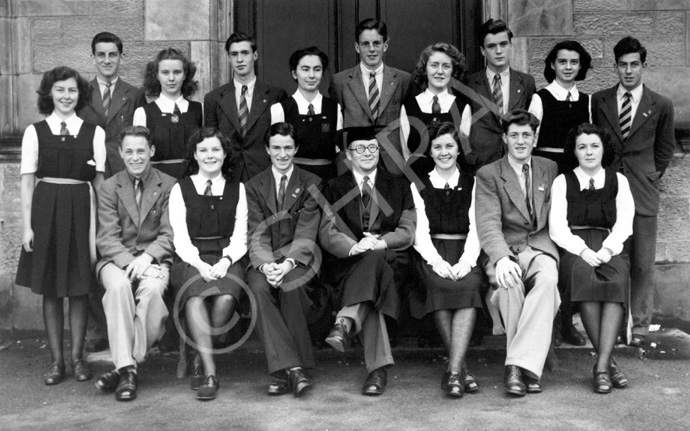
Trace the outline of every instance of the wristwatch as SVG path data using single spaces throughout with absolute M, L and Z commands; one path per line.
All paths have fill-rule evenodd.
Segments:
M 233 263 L 233 262 L 230 256 L 226 255 L 221 258 L 221 259 L 225 258 L 226 259 L 229 261 L 231 267 Z

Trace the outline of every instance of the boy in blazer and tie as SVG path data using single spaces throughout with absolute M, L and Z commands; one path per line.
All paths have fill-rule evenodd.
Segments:
M 660 197 L 660 179 L 664 174 L 673 156 L 675 143 L 674 130 L 674 111 L 672 103 L 669 99 L 651 90 L 642 83 L 642 76 L 646 68 L 646 50 L 637 39 L 629 36 L 620 40 L 614 48 L 615 62 L 614 66 L 620 82 L 613 87 L 595 93 L 591 98 L 592 122 L 609 131 L 615 151 L 615 157 L 611 168 L 624 174 L 629 182 L 635 205 L 635 214 L 630 245 L 632 336 L 630 344 L 637 347 L 641 346 L 648 332 L 653 310 L 654 280 L 656 249 L 657 219 Z
M 173 251 L 173 235 L 168 216 L 168 200 L 170 191 L 177 180 L 151 167 L 150 161 L 155 149 L 149 142 L 149 130 L 141 126 L 129 126 L 121 132 L 120 153 L 125 165 L 125 169 L 104 182 L 98 194 L 98 226 L 97 245 L 101 258 L 96 267 L 97 276 L 104 289 L 103 304 L 107 320 L 109 344 L 115 369 L 101 376 L 95 386 L 104 393 L 114 392 L 118 402 L 136 399 L 138 382 L 137 365 L 145 360 L 148 349 L 163 336 L 168 312 L 162 297 L 169 283 L 169 273 Z

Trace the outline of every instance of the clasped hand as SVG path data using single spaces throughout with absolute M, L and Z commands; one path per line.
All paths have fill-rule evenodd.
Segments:
M 456 281 L 461 279 L 465 276 L 470 272 L 472 268 L 468 263 L 461 261 L 452 266 L 446 260 L 440 259 L 431 264 L 433 271 L 438 275 L 443 278 L 450 279 Z
M 350 255 L 354 255 L 363 253 L 367 251 L 374 250 L 380 250 L 384 249 L 388 246 L 385 241 L 381 239 L 379 235 L 374 235 L 368 232 L 364 232 L 363 237 L 357 244 L 353 246 L 351 250 Z
M 230 262 L 226 258 L 221 258 L 218 262 L 213 265 L 211 265 L 202 261 L 195 266 L 199 272 L 203 280 L 207 282 L 223 278 L 227 275 L 227 272 L 230 266 Z
M 126 266 L 125 275 L 130 281 L 138 280 L 149 277 L 154 278 L 162 278 L 163 276 L 161 267 L 156 264 L 152 264 L 153 260 L 152 256 L 146 253 L 142 253 Z
M 266 277 L 268 283 L 273 287 L 278 288 L 282 282 L 284 278 L 294 267 L 291 261 L 286 260 L 279 264 L 274 262 L 273 262 L 262 265 L 261 271 Z
M 599 251 L 595 252 L 591 249 L 587 248 L 580 253 L 580 257 L 588 264 L 593 267 L 597 267 L 603 264 L 607 263 L 611 260 L 612 254 L 608 248 L 602 247 Z

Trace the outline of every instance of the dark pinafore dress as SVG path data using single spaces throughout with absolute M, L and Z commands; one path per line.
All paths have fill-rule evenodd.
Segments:
M 223 249 L 228 246 L 234 230 L 235 220 L 235 212 L 239 199 L 239 183 L 235 181 L 226 181 L 223 196 L 206 196 L 198 194 L 191 178 L 186 177 L 178 182 L 186 208 L 186 221 L 189 235 L 194 246 L 198 249 L 201 260 L 211 265 L 215 264 L 223 257 Z M 171 272 L 171 283 L 176 299 L 180 293 L 180 307 L 184 304 L 189 297 L 204 295 L 204 296 L 231 295 L 239 301 L 243 290 L 238 280 L 244 281 L 244 272 L 241 261 L 233 262 L 228 271 L 227 275 L 222 279 L 206 282 L 201 277 L 188 284 L 191 279 L 199 274 L 198 270 L 187 262 L 182 261 L 176 256 Z
M 193 132 L 202 126 L 203 122 L 202 104 L 198 102 L 190 101 L 187 112 L 176 115 L 169 113 L 163 113 L 154 101 L 143 107 L 146 115 L 147 128 L 150 130 L 152 143 L 155 147 L 155 153 L 152 159 L 152 164 L 161 171 L 177 179 L 183 178 L 185 174 L 185 162 L 187 141 Z
M 91 263 L 91 247 L 89 241 L 89 227 L 91 223 L 91 195 L 89 182 L 96 178 L 96 168 L 93 162 L 93 142 L 96 126 L 84 121 L 77 136 L 67 136 L 53 135 L 46 121 L 34 124 L 38 139 L 38 165 L 35 178 L 46 179 L 36 185 L 32 200 L 31 223 L 34 234 L 33 252 L 26 252 L 22 247 L 15 284 L 30 287 L 34 293 L 59 298 L 87 295 L 96 282 Z M 73 180 L 74 184 L 61 184 L 52 182 L 53 178 L 58 180 Z
M 322 105 L 321 114 L 313 115 L 300 115 L 297 103 L 294 98 L 290 97 L 281 103 L 285 117 L 285 121 L 295 128 L 299 148 L 293 162 L 302 169 L 319 176 L 324 182 L 336 176 L 336 167 L 335 163 L 336 153 L 337 120 L 338 108 L 337 103 L 327 97 L 322 97 Z
M 453 265 L 458 262 L 464 251 L 466 239 L 449 239 L 433 238 L 438 234 L 448 234 L 466 236 L 469 231 L 469 215 L 474 179 L 472 175 L 462 172 L 458 184 L 455 188 L 445 189 L 434 188 L 426 175 L 424 179 L 424 189 L 419 192 L 424 202 L 426 215 L 429 221 L 430 232 L 434 246 L 443 259 Z M 421 256 L 417 256 L 415 267 L 421 284 L 426 285 L 426 312 L 448 309 L 452 310 L 471 307 L 482 308 L 481 289 L 486 280 L 480 265 L 476 265 L 471 272 L 461 279 L 456 281 L 443 278 L 434 272 L 432 268 Z
M 580 190 L 580 185 L 575 173 L 571 171 L 565 174 L 567 189 L 566 196 L 568 204 L 567 219 L 572 233 L 583 239 L 589 248 L 596 252 L 601 248 L 603 242 L 609 234 L 616 221 L 616 198 L 618 190 L 618 180 L 615 172 L 607 170 L 604 188 L 596 190 Z M 627 303 L 630 267 L 628 254 L 625 249 L 621 254 L 612 257 L 608 263 L 593 268 L 580 257 L 568 252 L 562 252 L 559 273 L 559 283 L 567 283 L 571 290 L 571 300 L 575 302 L 586 301 Z

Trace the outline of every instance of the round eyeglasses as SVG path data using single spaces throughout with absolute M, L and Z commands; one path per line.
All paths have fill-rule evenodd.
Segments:
M 379 149 L 378 145 L 373 144 L 371 144 L 367 146 L 363 145 L 359 145 L 356 147 L 352 149 L 348 149 L 348 151 L 353 151 L 357 153 L 358 154 L 363 154 L 367 149 L 371 154 L 376 153 Z

